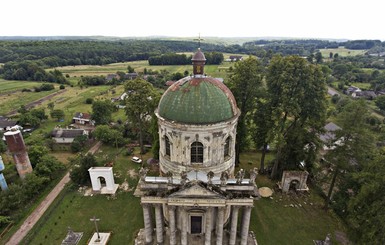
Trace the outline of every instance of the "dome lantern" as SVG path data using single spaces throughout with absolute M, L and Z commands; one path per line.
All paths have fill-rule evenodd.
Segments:
M 194 76 L 197 75 L 203 75 L 204 73 L 204 67 L 206 60 L 205 55 L 204 57 L 203 51 L 202 53 L 199 47 L 198 50 L 193 56 L 192 59 L 193 68 L 193 72 Z

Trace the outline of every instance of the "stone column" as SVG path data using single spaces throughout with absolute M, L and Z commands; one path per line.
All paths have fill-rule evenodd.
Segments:
M 241 237 L 241 241 L 240 245 L 246 245 L 248 240 L 249 231 L 250 217 L 252 207 L 248 206 L 244 207 L 242 220 Z
M 188 213 L 184 210 L 183 209 L 181 213 L 182 217 L 181 238 L 181 245 L 187 245 L 188 241 L 187 243 L 187 229 L 188 223 L 187 219 Z
M 163 225 L 163 215 L 162 208 L 161 204 L 156 204 L 155 207 L 155 212 L 156 230 L 157 244 L 163 244 L 164 240 L 163 233 L 164 230 Z
M 145 229 L 145 240 L 146 244 L 151 244 L 153 241 L 152 233 L 153 229 L 151 217 L 151 204 L 145 203 L 142 204 L 143 209 L 144 223 Z
M 208 209 L 205 216 L 206 220 L 205 227 L 205 245 L 211 245 L 211 236 L 212 218 L 212 208 L 208 208 Z
M 237 226 L 238 218 L 239 206 L 233 206 L 232 208 L 231 225 L 231 229 L 230 236 L 229 245 L 235 245 L 236 241 Z
M 174 206 L 169 206 L 169 217 L 170 235 L 170 245 L 176 245 L 176 214 L 175 216 L 176 207 Z
M 216 232 L 217 238 L 216 245 L 222 245 L 223 236 L 223 232 L 224 214 L 224 207 L 218 207 L 218 212 L 217 223 L 218 221 L 216 228 L 217 228 Z

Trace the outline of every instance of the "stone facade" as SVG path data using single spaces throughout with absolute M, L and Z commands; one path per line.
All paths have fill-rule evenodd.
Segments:
M 193 171 L 186 174 L 187 176 L 151 177 L 145 176 L 146 170 L 142 176 L 135 194 L 141 197 L 145 225 L 143 233 L 138 237 L 137 241 L 143 240 L 147 244 L 167 244 L 174 245 L 179 244 L 186 245 L 198 240 L 198 244 L 239 244 L 243 245 L 256 243 L 249 233 L 250 216 L 253 205 L 254 199 L 259 197 L 254 179 L 237 179 L 209 176 L 205 177 L 203 172 Z M 256 177 L 255 172 L 249 175 Z M 239 225 L 241 230 L 236 233 Z M 238 225 L 238 216 L 241 217 Z
M 285 193 L 289 191 L 291 187 L 292 188 L 296 191 L 308 191 L 309 189 L 306 183 L 308 175 L 309 175 L 307 171 L 284 171 L 283 174 L 282 179 L 280 184 L 279 182 L 279 188 Z
M 195 125 L 171 122 L 163 118 L 156 113 L 158 117 L 160 144 L 160 153 L 159 151 L 160 166 L 162 173 L 166 173 L 170 171 L 173 173 L 180 173 L 183 171 L 189 171 L 198 168 L 202 171 L 211 171 L 218 175 L 224 171 L 234 172 L 235 150 L 236 127 L 238 116 L 228 121 L 214 124 L 200 125 Z M 199 142 L 203 144 L 203 163 L 191 163 L 191 145 L 195 142 Z M 166 136 L 170 145 L 170 153 L 166 153 Z M 228 151 L 225 155 L 225 147 L 228 147 Z M 228 145 L 225 143 L 228 139 Z

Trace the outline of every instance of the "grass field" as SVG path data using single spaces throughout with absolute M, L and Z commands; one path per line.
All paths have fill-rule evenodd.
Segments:
M 19 109 L 21 105 L 26 105 L 39 99 L 46 96 L 58 91 L 56 88 L 55 90 L 38 92 L 25 92 L 17 91 L 11 94 L 6 94 L 0 95 L 0 115 L 3 115 L 13 110 Z M 23 82 L 27 84 L 30 82 Z
M 113 245 L 128 244 L 133 244 L 133 240 L 138 230 L 143 227 L 142 209 L 140 205 L 140 199 L 133 196 L 133 192 L 138 180 L 137 173 L 140 165 L 132 163 L 126 155 L 118 149 L 104 145 L 96 155 L 98 160 L 103 163 L 114 162 L 114 168 L 115 182 L 121 184 L 126 180 L 131 191 L 125 192 L 120 190 L 116 197 L 111 199 L 101 195 L 89 196 L 83 196 L 76 190 L 71 190 L 63 194 L 60 202 L 53 206 L 29 235 L 23 244 L 59 244 L 66 234 L 68 225 L 75 231 L 80 231 L 84 232 L 83 238 L 79 244 L 85 245 L 94 230 L 94 225 L 88 220 L 95 215 L 102 220 L 99 223 L 100 231 L 112 231 L 113 233 L 109 244 Z M 333 234 L 337 231 L 344 231 L 344 227 L 333 214 L 322 209 L 322 199 L 311 191 L 310 194 L 296 197 L 275 193 L 273 198 L 261 199 L 255 202 L 250 227 L 256 235 L 259 244 L 269 245 L 282 244 L 312 244 L 312 239 L 324 239 L 327 233 Z M 260 153 L 250 152 L 241 155 L 241 167 L 247 169 L 259 166 Z M 257 176 L 257 183 L 259 187 L 265 186 L 274 187 L 275 183 L 264 176 Z M 143 155 L 144 162 L 149 158 L 151 154 Z M 271 159 L 272 155 L 268 155 L 266 159 Z M 298 207 L 290 207 L 290 204 L 296 205 Z
M 356 82 L 358 83 L 351 83 L 352 86 L 355 86 L 363 90 L 369 90 L 371 88 L 371 84 L 369 83 L 360 83 Z
M 329 58 L 330 51 L 331 53 L 332 51 L 333 55 L 337 53 L 338 53 L 338 55 L 342 57 L 349 56 L 353 56 L 360 55 L 364 54 L 367 50 L 353 50 L 347 49 L 343 47 L 338 47 L 340 48 L 330 49 L 320 49 L 320 53 L 321 52 L 324 59 Z
M 86 65 L 72 66 L 60 67 L 54 68 L 59 70 L 65 74 L 68 74 L 72 80 L 72 83 L 76 83 L 77 80 L 82 76 L 106 75 L 115 73 L 118 71 L 127 72 L 127 66 L 129 65 L 134 68 L 136 72 L 143 72 L 145 67 L 148 70 L 158 71 L 165 70 L 169 71 L 170 73 L 174 73 L 179 72 L 183 74 L 186 70 L 190 73 L 192 73 L 192 65 L 176 65 L 154 66 L 150 66 L 147 61 L 134 61 L 132 62 L 115 63 L 101 66 Z M 216 77 L 221 77 L 226 78 L 227 74 L 224 68 L 228 68 L 235 64 L 228 62 L 224 62 L 220 65 L 205 65 L 205 71 L 209 76 Z M 218 69 L 219 66 L 222 69 Z
M 1 79 L 0 80 L 0 94 L 2 94 L 20 90 L 25 89 L 32 89 L 33 87 L 37 87 L 41 85 L 43 83 L 41 82 L 22 81 L 7 80 Z

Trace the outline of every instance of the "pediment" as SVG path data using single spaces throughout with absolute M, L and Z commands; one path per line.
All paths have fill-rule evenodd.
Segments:
M 176 198 L 174 197 L 181 198 L 195 198 L 199 197 L 200 198 L 213 199 L 220 198 L 224 198 L 224 196 L 218 193 L 212 191 L 205 187 L 200 185 L 199 183 L 196 183 L 192 185 L 181 189 L 169 195 L 169 197 Z

